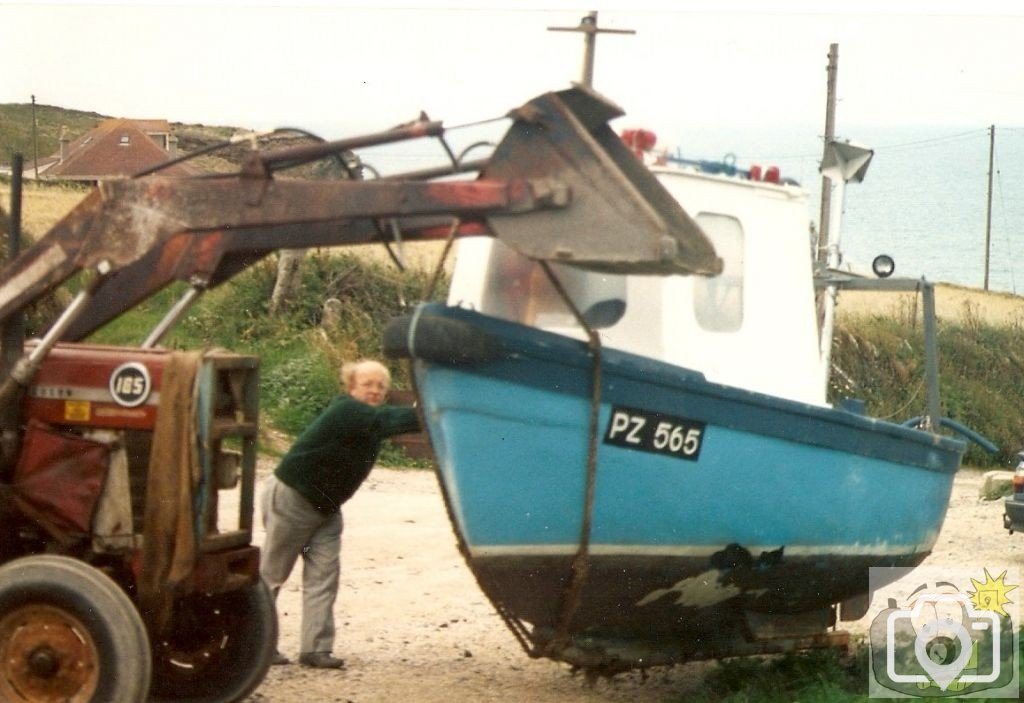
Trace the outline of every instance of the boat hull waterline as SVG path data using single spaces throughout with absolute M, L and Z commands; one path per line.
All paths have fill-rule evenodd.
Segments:
M 699 373 L 611 349 L 602 351 L 598 444 L 586 570 L 569 622 L 562 620 L 585 514 L 594 355 L 583 342 L 454 307 L 428 305 L 392 328 L 386 342 L 389 354 L 410 357 L 449 510 L 465 554 L 483 589 L 504 614 L 529 624 L 534 645 L 573 663 L 651 664 L 719 654 L 751 636 L 754 620 L 799 623 L 798 614 L 813 614 L 811 628 L 827 626 L 834 603 L 866 594 L 870 566 L 914 566 L 928 555 L 941 526 L 964 445 L 958 441 L 847 412 L 785 400 L 707 382 Z

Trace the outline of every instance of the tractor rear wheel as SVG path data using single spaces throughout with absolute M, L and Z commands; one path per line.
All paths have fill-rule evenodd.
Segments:
M 145 699 L 150 684 L 151 658 L 146 631 L 137 610 L 122 589 L 104 573 L 81 561 L 61 556 L 48 555 L 19 558 L 0 567 L 0 700 L 16 703 L 137 703 Z
M 272 594 L 263 582 L 225 593 L 208 596 L 199 594 L 188 597 L 175 604 L 172 625 L 165 637 L 156 639 L 153 645 L 154 666 L 152 700 L 185 703 L 232 703 L 244 699 L 262 682 L 270 666 L 277 644 L 277 614 Z

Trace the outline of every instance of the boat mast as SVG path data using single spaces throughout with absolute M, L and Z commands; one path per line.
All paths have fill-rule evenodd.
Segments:
M 831 372 L 831 350 L 836 300 L 836 290 L 833 286 L 817 290 L 816 304 L 819 339 L 819 360 L 821 365 L 825 397 L 827 396 Z M 830 265 L 830 251 L 837 243 L 830 243 L 829 236 L 833 181 L 822 171 L 820 210 L 815 268 L 815 275 L 827 276 Z M 834 138 L 835 128 L 836 90 L 838 63 L 838 43 L 832 43 L 829 48 L 827 70 L 827 89 L 823 160 L 827 157 Z
M 629 34 L 636 34 L 635 30 L 609 29 L 598 27 L 598 11 L 591 11 L 583 17 L 577 27 L 549 27 L 547 31 L 558 31 L 579 32 L 584 34 L 584 54 L 581 83 L 584 87 L 593 88 L 593 76 L 596 45 L 596 37 L 598 33 Z
M 823 158 L 828 152 L 835 135 L 836 88 L 838 65 L 838 44 L 832 43 L 829 50 L 827 72 L 827 95 Z M 820 266 L 824 267 L 828 266 L 829 250 L 829 231 L 832 184 L 826 176 L 822 176 L 817 258 Z
M 836 76 L 838 60 L 838 44 L 831 44 L 829 54 L 828 77 L 828 100 L 826 114 L 826 131 L 822 162 L 820 168 L 822 175 L 822 205 L 816 268 L 816 276 L 828 283 L 818 292 L 817 307 L 819 326 L 819 357 L 821 365 L 823 387 L 826 397 L 831 373 L 832 341 L 838 292 L 837 284 L 828 280 L 841 263 L 840 250 L 841 221 L 846 185 L 851 182 L 858 183 L 862 181 L 873 156 L 873 150 L 847 141 L 839 143 L 834 137 Z

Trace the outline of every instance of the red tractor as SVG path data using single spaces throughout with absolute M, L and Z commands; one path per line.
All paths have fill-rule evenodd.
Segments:
M 255 358 L 224 353 L 188 354 L 160 350 L 61 343 L 48 352 L 29 384 L 20 403 L 24 420 L 17 451 L 5 477 L 0 576 L 0 699 L 7 701 L 143 701 L 149 689 L 157 700 L 219 701 L 239 700 L 260 684 L 274 651 L 277 629 L 273 598 L 258 577 L 258 550 L 251 542 L 256 450 L 258 364 Z
M 277 249 L 492 235 L 533 258 L 622 270 L 683 271 L 703 240 L 675 204 L 649 188 L 642 166 L 606 123 L 622 111 L 585 88 L 543 95 L 510 113 L 512 125 L 489 159 L 431 171 L 373 180 L 300 181 L 274 178 L 274 171 L 372 145 L 425 137 L 445 140 L 442 125 L 425 119 L 375 135 L 255 153 L 238 175 L 168 179 L 157 174 L 103 183 L 49 233 L 0 271 L 0 321 L 4 326 L 0 413 L 0 700 L 18 702 L 138 702 L 146 699 L 185 701 L 238 701 L 256 689 L 268 669 L 278 634 L 273 599 L 258 577 L 259 553 L 252 538 L 258 416 L 258 361 L 251 357 L 222 352 L 171 352 L 158 346 L 163 335 L 203 290 L 218 285 Z M 188 283 L 188 291 L 147 338 L 134 347 L 103 347 L 82 342 L 95 330 L 175 280 Z M 75 275 L 78 294 L 40 339 L 24 343 L 19 318 L 25 308 Z M 476 178 L 436 179 L 460 172 L 476 172 Z

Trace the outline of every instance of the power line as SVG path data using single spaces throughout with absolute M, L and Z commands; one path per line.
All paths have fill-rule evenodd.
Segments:
M 1005 227 L 1003 228 L 1006 243 L 1007 253 L 1006 261 L 1010 278 L 1011 290 L 1016 295 L 1015 273 L 1013 264 L 1014 260 L 1012 249 L 1008 223 L 1006 217 L 1006 210 L 1005 195 L 1002 187 L 1001 172 L 997 162 L 995 170 L 996 185 L 999 196 L 1000 209 L 999 213 L 999 217 Z
M 983 128 L 925 139 L 878 145 L 868 145 L 877 152 L 881 150 L 897 150 L 925 144 L 934 144 L 962 140 L 968 137 L 977 137 L 986 135 L 988 130 Z M 765 155 L 745 156 L 746 159 L 767 161 L 776 160 L 820 159 L 820 154 L 804 153 L 802 154 L 778 155 Z
M 987 129 L 978 129 L 968 132 L 963 132 L 955 134 L 926 139 L 882 145 L 875 147 L 876 151 L 880 149 L 895 150 L 926 144 L 940 143 L 958 140 L 962 140 L 967 137 L 972 137 L 983 136 L 987 133 Z

